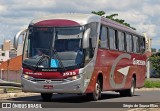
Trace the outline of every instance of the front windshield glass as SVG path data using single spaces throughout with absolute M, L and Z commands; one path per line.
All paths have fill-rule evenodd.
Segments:
M 54 68 L 71 67 L 78 66 L 83 63 L 82 62 L 83 57 L 82 44 L 83 28 L 80 26 L 76 27 L 65 27 L 61 28 L 51 27 L 30 27 L 28 37 L 26 37 L 25 44 L 24 54 L 23 59 L 24 57 L 23 65 L 24 65 L 41 68 Z
M 49 56 L 50 54 L 50 50 L 52 43 L 53 36 L 53 32 L 52 30 L 48 28 L 49 29 L 45 28 L 33 28 L 33 32 L 30 32 L 29 39 L 29 43 L 30 47 L 29 45 L 30 48 L 29 53 L 30 51 L 29 56 L 31 58 L 35 58 L 41 56 L 43 54 L 45 54 Z
M 55 37 L 54 48 L 57 53 L 57 55 L 58 55 L 60 60 L 64 67 L 75 66 L 80 65 L 82 62 L 83 57 L 82 44 L 82 37 L 83 31 L 82 27 L 77 27 L 71 28 L 71 27 L 69 28 L 56 28 L 55 33 L 56 34 Z M 56 54 L 53 53 L 52 55 L 52 59 L 57 59 L 56 56 Z M 56 67 L 60 67 L 59 65 Z

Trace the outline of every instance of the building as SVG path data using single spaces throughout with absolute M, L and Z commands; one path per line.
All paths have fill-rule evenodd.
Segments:
M 15 50 L 12 43 L 11 44 L 11 40 L 5 40 L 3 44 L 2 45 L 2 49 L 0 49 L 0 79 L 2 79 L 8 81 L 20 82 L 20 73 L 22 62 L 22 56 L 23 44 L 19 44 L 18 47 L 18 48 L 19 49 Z
M 10 50 L 11 42 L 10 40 L 5 40 L 2 46 L 2 50 L 5 51 L 6 51 Z
M 22 55 L 18 56 L 14 58 L 12 58 L 6 61 L 1 63 L 0 66 L 1 73 L 0 76 L 1 74 L 0 78 L 4 80 L 9 81 L 20 82 L 20 76 L 21 76 L 20 72 L 22 64 L 22 56 L 20 56 Z
M 13 46 L 13 45 L 10 40 L 5 40 L 3 44 L 2 45 L 2 49 L 0 51 L 0 63 L 1 63 L 10 59 L 10 58 L 14 58 L 14 57 L 22 55 L 23 45 L 22 43 L 18 45 L 18 49 L 16 51 Z
M 5 51 L 0 50 L 0 63 L 1 63 L 10 59 L 10 55 L 9 57 L 10 53 L 9 55 L 9 50 Z

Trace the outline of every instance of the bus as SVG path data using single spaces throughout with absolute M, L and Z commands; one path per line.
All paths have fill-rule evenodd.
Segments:
M 22 37 L 24 38 L 24 42 L 22 58 L 22 72 L 21 76 L 22 92 L 31 92 L 40 93 L 43 100 L 51 100 L 53 93 L 63 94 L 66 93 L 81 94 L 85 94 L 89 98 L 94 101 L 96 101 L 101 98 L 101 92 L 106 91 L 112 91 L 119 92 L 121 96 L 133 96 L 136 88 L 140 88 L 144 86 L 144 83 L 146 75 L 146 59 L 147 61 L 145 39 L 144 35 L 139 33 L 132 29 L 123 25 L 106 18 L 97 15 L 91 14 L 54 14 L 54 15 L 38 18 L 31 21 L 27 29 L 22 30 L 17 33 L 14 38 L 14 48 L 17 49 L 18 45 L 19 38 Z

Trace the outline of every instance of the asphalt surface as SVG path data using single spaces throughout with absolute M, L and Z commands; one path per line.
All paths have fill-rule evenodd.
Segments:
M 126 111 L 130 109 L 128 108 L 98 108 L 100 104 L 103 104 L 104 106 L 101 107 L 109 107 L 105 105 L 110 105 L 110 107 L 114 107 L 114 103 L 119 102 L 123 105 L 123 103 L 134 102 L 160 102 L 160 89 L 159 91 L 154 90 L 156 91 L 136 91 L 135 95 L 132 97 L 122 97 L 118 94 L 120 93 L 108 92 L 106 92 L 102 94 L 102 99 L 98 101 L 94 102 L 93 101 L 89 101 L 89 99 L 87 99 L 85 95 L 64 94 L 62 95 L 58 94 L 54 94 L 52 100 L 49 102 L 43 102 L 40 96 L 22 97 L 10 99 L 4 100 L 0 100 L 0 102 L 30 102 L 28 103 L 38 102 L 40 103 L 42 102 L 47 105 L 46 106 L 54 108 L 55 109 L 28 109 L 31 111 L 69 111 L 79 111 L 83 110 L 92 111 L 92 110 L 97 111 Z M 8 109 L 0 109 L 0 111 L 11 111 Z M 12 109 L 12 111 L 19 111 L 22 109 Z M 87 109 L 85 104 L 90 105 Z M 23 109 L 23 111 L 27 111 L 27 109 Z M 69 108 L 64 108 L 67 106 L 69 106 Z M 81 105 L 79 107 L 79 104 L 83 104 Z M 96 107 L 94 108 L 89 108 L 92 107 Z M 83 109 L 81 108 L 86 108 L 84 109 Z M 82 106 L 84 105 L 84 107 Z

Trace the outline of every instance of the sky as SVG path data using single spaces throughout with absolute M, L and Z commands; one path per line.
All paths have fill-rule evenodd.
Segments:
M 32 19 L 48 15 L 51 15 L 57 13 L 90 13 L 93 11 L 100 11 L 102 10 L 106 12 L 106 15 L 110 15 L 114 13 L 118 13 L 118 18 L 123 19 L 132 26 L 136 28 L 138 32 L 144 33 L 145 32 L 146 33 L 148 37 L 152 38 L 152 48 L 155 48 L 160 49 L 160 36 L 159 38 L 160 32 L 160 0 L 0 0 L 0 42 L 1 44 L 4 40 L 9 39 L 13 41 L 14 35 L 20 30 L 27 27 Z

